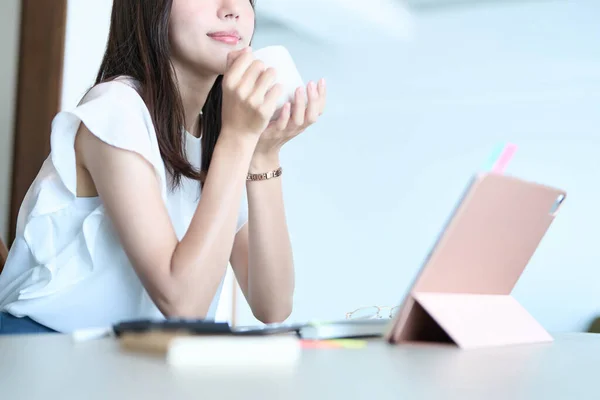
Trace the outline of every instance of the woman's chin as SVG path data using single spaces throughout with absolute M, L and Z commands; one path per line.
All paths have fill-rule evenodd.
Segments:
M 219 75 L 223 75 L 227 70 L 227 59 L 228 53 L 224 52 L 221 54 L 212 54 L 210 59 L 205 55 L 192 57 L 188 57 L 186 61 L 174 60 L 175 69 L 177 70 L 181 69 L 188 70 L 188 73 L 204 77 L 215 77 Z
M 193 68 L 196 72 L 196 74 L 200 77 L 208 78 L 217 76 L 222 75 L 226 72 L 227 66 L 225 61 L 221 64 L 213 64 L 207 65 L 206 63 L 200 64 L 196 64 Z
M 205 62 L 199 67 L 205 74 L 209 76 L 215 75 L 222 75 L 226 72 L 227 68 L 227 55 L 225 55 L 221 57 L 221 56 L 213 58 L 210 63 Z
M 213 71 L 217 73 L 219 75 L 224 75 L 227 70 L 227 60 L 225 59 L 220 63 L 216 65 Z

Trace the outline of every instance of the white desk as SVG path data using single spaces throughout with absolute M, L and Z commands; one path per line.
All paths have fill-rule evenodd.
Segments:
M 468 351 L 461 351 L 452 347 L 413 345 L 394 347 L 376 341 L 363 350 L 305 350 L 295 372 L 273 371 L 249 371 L 210 374 L 170 369 L 161 358 L 121 352 L 117 343 L 110 339 L 74 344 L 68 336 L 57 335 L 8 337 L 0 338 L 0 398 L 8 400 L 61 400 L 128 399 L 143 400 L 166 399 L 322 399 L 480 399 L 527 400 L 578 399 L 600 399 L 600 335 L 584 334 L 561 335 L 551 344 Z

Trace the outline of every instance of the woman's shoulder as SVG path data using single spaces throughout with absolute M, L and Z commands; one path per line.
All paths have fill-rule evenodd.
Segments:
M 110 104 L 120 108 L 125 103 L 133 104 L 142 107 L 147 110 L 147 108 L 141 96 L 141 84 L 133 78 L 125 76 L 121 76 L 102 82 L 96 84 L 89 89 L 76 107 L 80 107 L 92 101 L 100 99 L 110 99 Z
M 51 148 L 53 152 L 57 150 L 62 154 L 68 151 L 62 144 L 71 149 L 80 124 L 84 124 L 89 131 L 102 140 L 114 146 L 140 151 L 144 153 L 150 152 L 151 143 L 156 141 L 155 132 L 150 113 L 140 94 L 139 85 L 134 79 L 122 76 L 95 85 L 85 94 L 80 102 L 76 107 L 62 111 L 53 119 L 51 138 Z
M 106 82 L 100 83 L 91 88 L 75 108 L 61 112 L 53 119 L 50 141 L 52 163 L 63 183 L 72 194 L 76 194 L 76 171 L 75 138 L 82 123 L 89 133 L 110 146 L 139 154 L 154 166 L 163 183 L 165 174 L 155 131 L 149 111 L 139 93 L 139 87 L 134 80 L 124 77 L 119 77 Z

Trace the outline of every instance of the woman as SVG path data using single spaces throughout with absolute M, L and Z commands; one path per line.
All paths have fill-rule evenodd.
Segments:
M 325 81 L 299 88 L 292 105 L 286 104 L 277 120 L 270 123 L 282 88 L 274 84 L 275 72 L 253 59 L 249 45 L 254 32 L 255 16 L 251 0 L 114 0 L 108 45 L 95 85 L 73 111 L 59 113 L 52 124 L 51 153 L 26 196 L 20 211 L 16 238 L 0 281 L 0 333 L 70 331 L 82 328 L 107 326 L 126 319 L 172 317 L 213 319 L 223 278 L 229 260 L 254 315 L 265 323 L 284 321 L 291 312 L 294 286 L 293 260 L 283 205 L 279 153 L 282 146 L 317 120 L 325 105 Z

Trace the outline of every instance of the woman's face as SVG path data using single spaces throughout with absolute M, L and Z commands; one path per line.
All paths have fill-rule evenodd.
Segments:
M 221 74 L 225 72 L 228 53 L 248 46 L 254 33 L 254 10 L 249 0 L 173 0 L 170 21 L 170 30 L 171 56 L 176 63 L 205 74 Z

